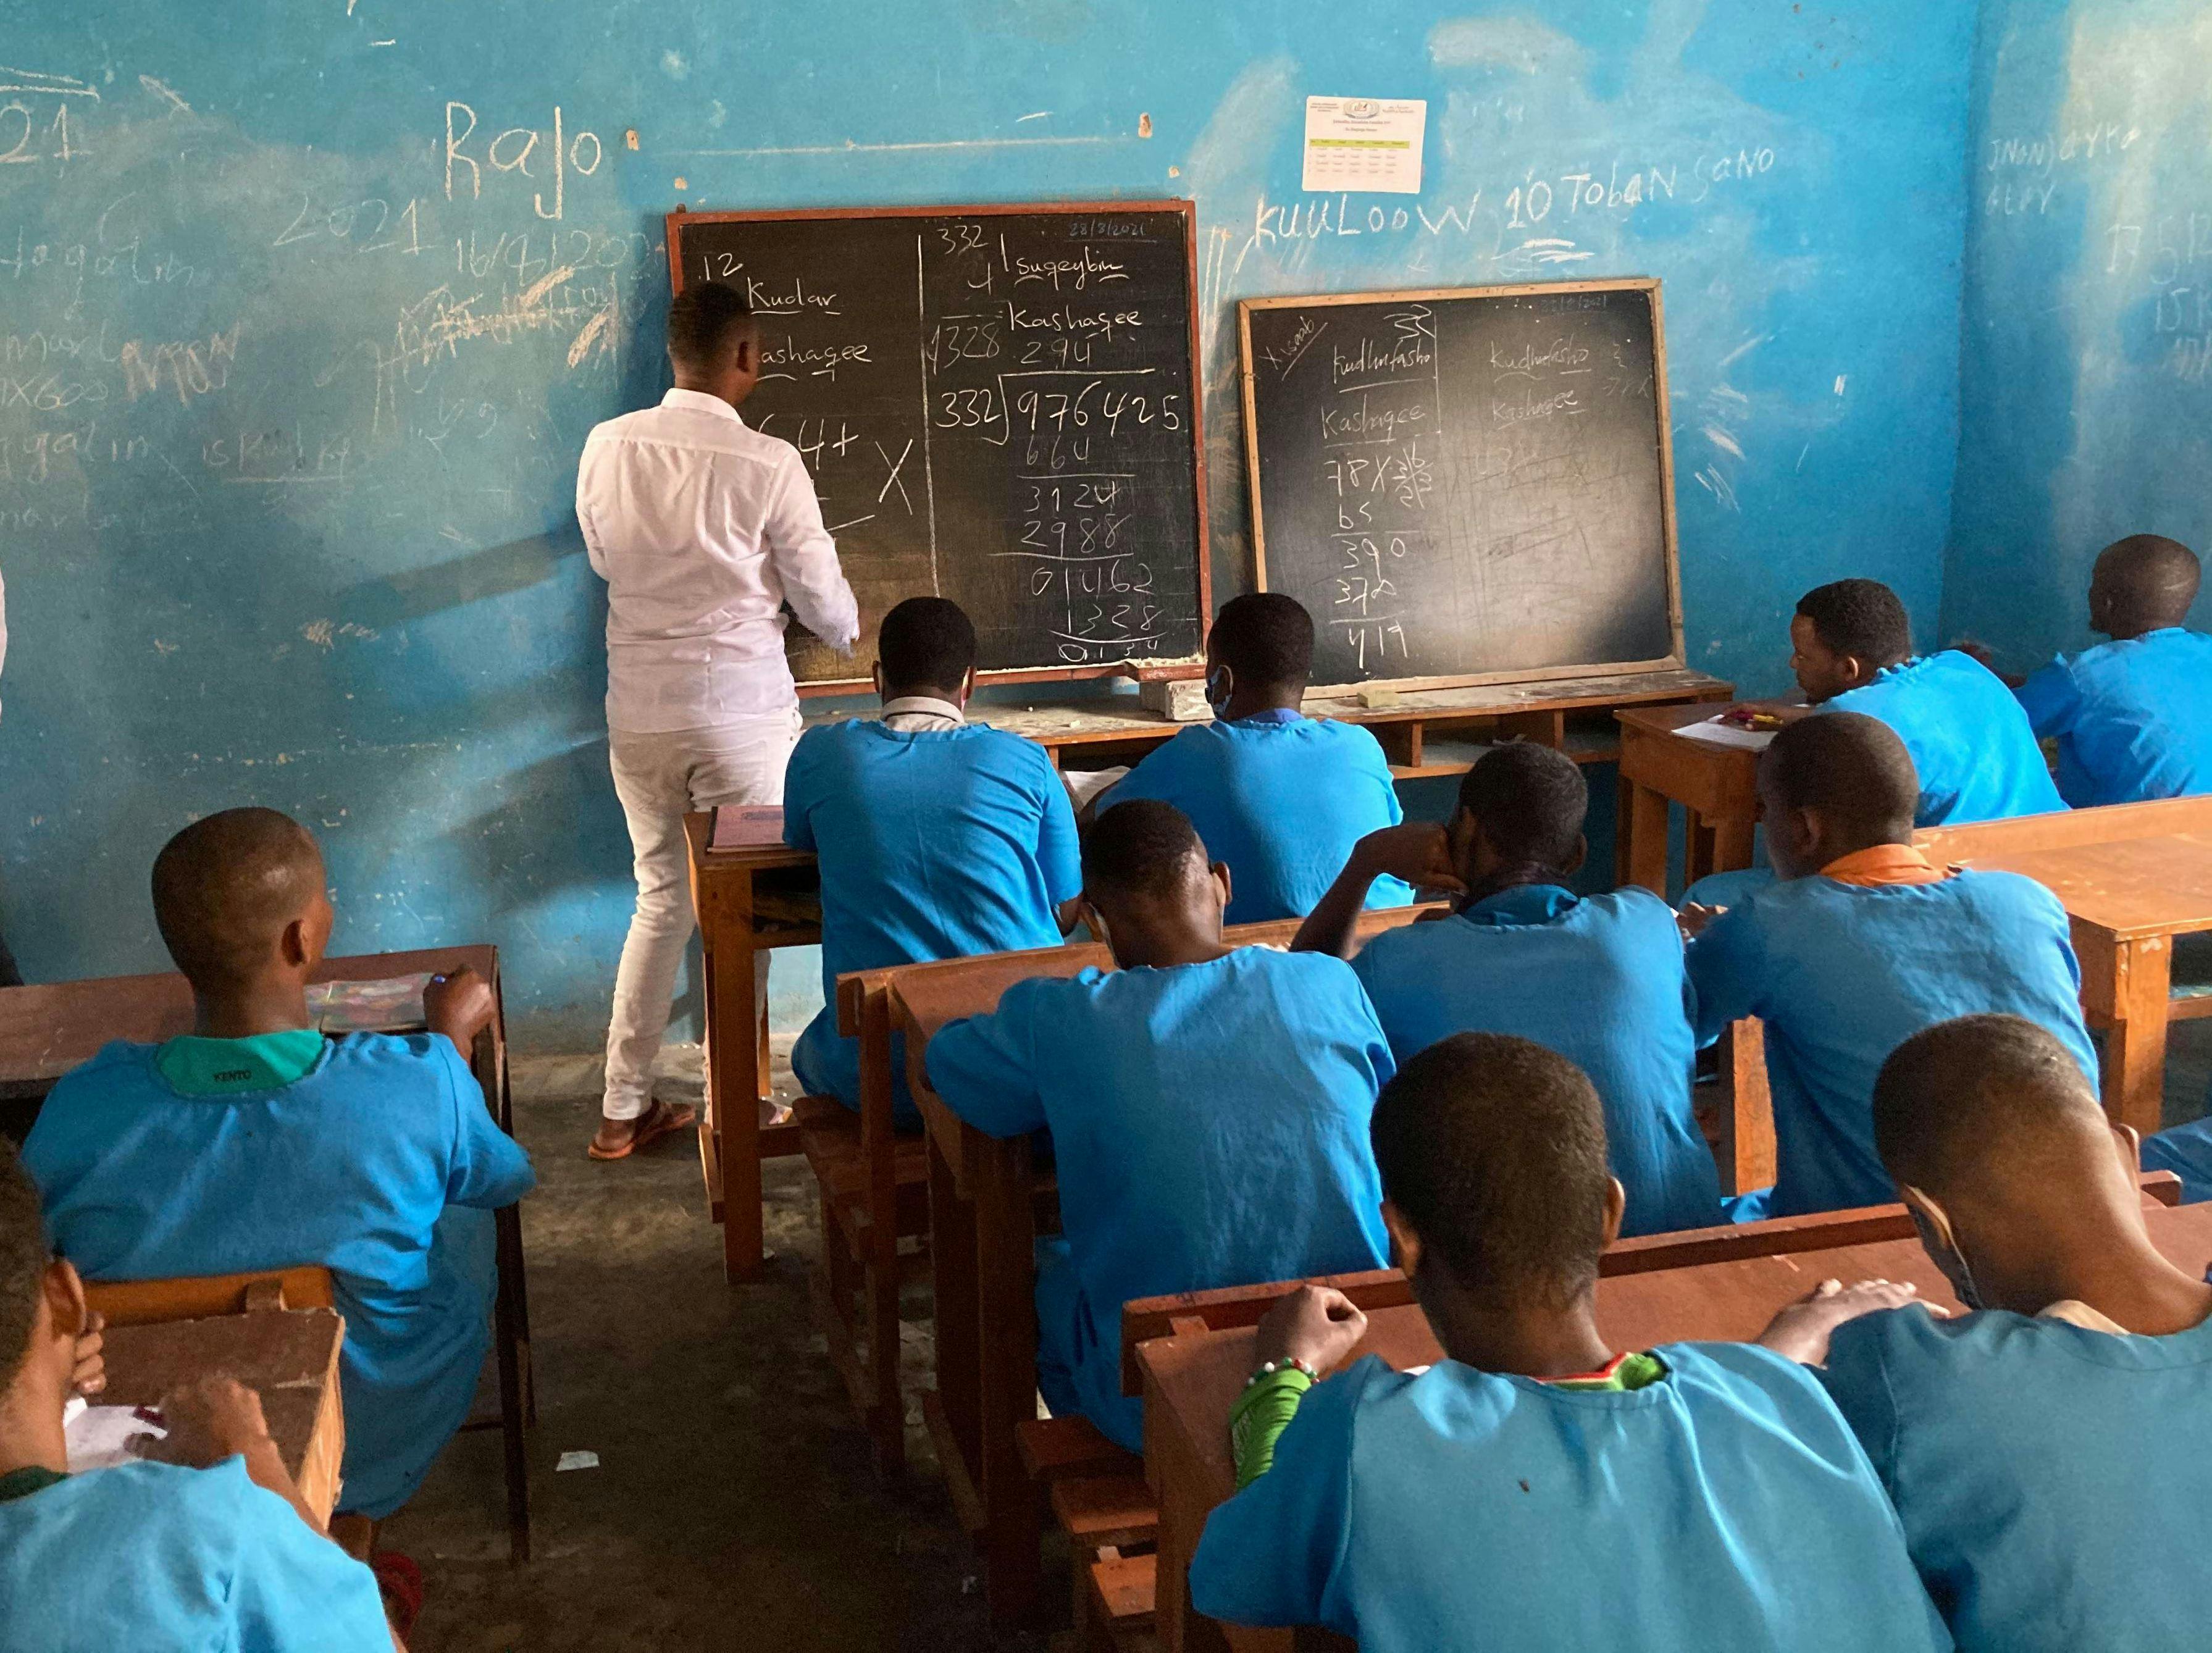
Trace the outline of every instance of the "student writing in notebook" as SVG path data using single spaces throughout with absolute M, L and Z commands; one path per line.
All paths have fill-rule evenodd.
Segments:
M 536 1179 L 524 1152 L 496 1126 L 462 1053 L 492 1015 L 491 989 L 470 970 L 434 981 L 424 995 L 428 1032 L 326 1038 L 312 1024 L 305 993 L 330 938 L 334 918 L 320 852 L 307 830 L 276 811 L 240 808 L 210 816 L 179 833 L 156 859 L 152 880 L 155 917 L 173 957 L 193 988 L 197 1031 L 156 1046 L 115 1042 L 54 1086 L 23 1149 L 58 1243 L 88 1279 L 108 1280 L 223 1273 L 313 1263 L 330 1267 L 346 1330 L 340 1361 L 346 1432 L 341 1514 L 379 1521 L 406 1502 L 470 1409 L 487 1346 L 494 1273 L 489 1213 L 528 1193 Z
M 1874 1130 L 1883 1163 L 1935 1259 L 1972 1313 L 1942 1320 L 1909 1305 L 1850 1321 L 1830 1334 L 1821 1376 L 1894 1499 L 1917 1565 L 1962 1649 L 1972 1653 L 2052 1653 L 2093 1647 L 2171 1653 L 2204 1647 L 2212 1599 L 2200 1514 L 2212 1508 L 2212 1295 L 2197 1255 L 2183 1268 L 2163 1255 L 2147 1229 L 2132 1132 L 2110 1123 L 2069 1049 L 2041 1027 L 2017 1018 L 1987 1014 L 1946 1023 L 1909 1039 L 1885 1063 L 1874 1097 Z
M 301 1499 L 265 1427 L 258 1396 L 234 1383 L 212 1379 L 164 1401 L 164 1462 L 144 1462 L 70 1476 L 64 1426 L 65 1402 L 92 1377 L 99 1358 L 83 1334 L 93 1322 L 76 1270 L 49 1250 L 36 1190 L 10 1145 L 0 1139 L 0 1653 L 125 1653 L 126 1650 L 218 1649 L 243 1653 L 389 1653 L 399 1642 L 388 1627 L 374 1574 L 330 1541 Z

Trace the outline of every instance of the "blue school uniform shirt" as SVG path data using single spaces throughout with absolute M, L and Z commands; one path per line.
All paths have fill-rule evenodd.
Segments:
M 1006 990 L 995 1013 L 948 1024 L 931 1040 L 925 1058 L 931 1085 L 958 1115 L 990 1135 L 1006 1138 L 1049 1127 L 1055 1153 L 1068 1277 L 1039 1279 L 1040 1384 L 1056 1413 L 1075 1407 L 1124 1447 L 1141 1451 L 1141 1404 L 1121 1393 L 1121 1311 L 1130 1298 L 1383 1267 L 1389 1250 L 1368 1128 L 1378 1090 L 1395 1072 L 1386 1040 L 1351 968 L 1332 957 L 1247 947 L 1206 963 L 1020 981 Z
M 142 1462 L 71 1476 L 26 1497 L 0 1502 L 0 1653 L 168 1653 L 169 1650 L 207 1650 L 209 1653 L 391 1653 L 392 1644 L 376 1581 L 369 1569 L 307 1526 L 287 1502 L 252 1482 L 240 1457 L 202 1470 Z
M 1395 1372 L 1371 1356 L 1309 1392 L 1276 1445 L 1272 1468 L 1212 1514 L 1189 1569 L 1192 1606 L 1216 1620 L 1253 1626 L 1322 1626 L 1357 1639 L 1362 1653 L 1633 1647 L 1642 1653 L 1737 1648 L 1907 1653 L 1950 1645 L 1907 1557 L 1902 1531 L 1861 1448 L 1809 1373 L 1754 1345 L 1668 1345 L 1652 1351 L 1669 1369 L 1661 1380 L 1632 1390 L 1571 1390 L 1443 1361 L 1418 1376 Z
M 317 1262 L 331 1268 L 346 1333 L 340 1353 L 346 1431 L 340 1509 L 380 1519 L 406 1502 L 470 1409 L 489 1336 L 486 1313 L 495 1262 L 488 1212 L 518 1200 L 536 1182 L 526 1155 L 491 1119 L 478 1085 L 449 1038 L 428 1033 L 401 1036 L 359 1033 L 331 1042 L 304 1078 L 272 1090 L 216 1096 L 180 1096 L 160 1074 L 153 1046 L 114 1042 L 55 1085 L 23 1147 L 24 1163 L 40 1188 L 53 1243 L 89 1279 L 133 1279 L 224 1273 Z
M 2063 908 L 2045 887 L 2013 873 L 1965 870 L 1936 883 L 1863 888 L 1817 875 L 1774 883 L 1728 911 L 1686 949 L 1701 1043 L 1716 1039 L 1728 1023 L 1748 1015 L 1762 1018 L 1778 1161 L 1771 1215 L 1786 1216 L 1888 1202 L 1895 1194 L 1875 1148 L 1871 1112 L 1874 1083 L 1886 1058 L 1910 1036 L 1943 1020 L 1984 1012 L 2014 1013 L 2048 1029 L 2069 1048 L 2094 1088 L 2099 1066 L 2079 1006 L 2079 973 Z
M 2054 784 L 2021 705 L 1999 678 L 1970 657 L 1954 650 L 1913 659 L 1882 670 L 1871 683 L 1832 697 L 1825 709 L 1869 714 L 1889 726 L 1899 737 L 1912 758 L 1920 784 L 1916 826 L 1964 823 L 2062 811 L 2067 806 Z
M 1372 733 L 1354 724 L 1310 719 L 1285 708 L 1241 720 L 1191 726 L 1146 756 L 1107 795 L 1106 805 L 1146 798 L 1170 803 L 1189 817 L 1212 858 L 1230 866 L 1233 895 L 1225 921 L 1238 924 L 1305 916 L 1335 881 L 1360 837 L 1403 820 L 1386 758 Z M 1376 879 L 1365 900 L 1369 907 L 1402 906 L 1413 899 L 1410 889 L 1396 879 Z
M 1898 1510 L 1917 1569 L 1963 1650 L 2015 1653 L 2106 1649 L 2137 1653 L 2195 1653 L 2212 1632 L 2212 1567 L 2206 1564 L 2204 1513 L 2212 1510 L 2212 1322 L 2167 1337 L 2127 1336 L 1997 1310 L 1941 1321 L 1917 1306 L 1867 1316 L 1835 1329 L 1822 1380 L 1864 1444 Z
M 2031 677 L 2016 693 L 2037 737 L 2057 740 L 2059 788 L 2068 804 L 2079 807 L 2162 799 L 2212 791 L 2212 637 L 2175 626 L 2090 647 L 2072 657 L 2062 655 Z
M 222 1653 L 388 1653 L 392 1644 L 374 1576 L 327 1538 L 310 1528 L 286 1501 L 252 1483 L 239 1457 L 202 1470 L 137 1462 L 69 1477 L 27 1496 L 0 1502 L 0 1653 L 117 1653 L 118 1650 L 221 1649 Z
M 2212 1199 L 2212 1113 L 2192 1122 L 2165 1130 L 2142 1139 L 2140 1158 L 2144 1170 L 2168 1170 L 2179 1176 L 2183 1182 L 2182 1203 L 2196 1203 Z
M 1721 1220 L 1717 1170 L 1692 1111 L 1691 1088 L 1695 1056 L 1682 944 L 1674 914 L 1658 897 L 1639 888 L 1583 898 L 1557 885 L 1525 885 L 1492 895 L 1452 917 L 1420 921 L 1372 938 L 1352 961 L 1399 1063 L 1454 1033 L 1473 1031 L 1526 1037 L 1572 1060 L 1589 1077 L 1603 1103 L 1609 1162 L 1628 1194 L 1623 1233 L 1638 1235 L 1714 1225 Z
M 805 1030 L 793 1053 L 794 1073 L 808 1093 L 834 1096 L 849 1108 L 859 1107 L 859 1041 L 837 1033 L 835 980 L 844 972 L 1061 944 L 1055 908 L 1081 892 L 1078 831 L 1065 787 L 1042 747 L 984 725 L 903 732 L 859 719 L 810 729 L 798 743 L 785 774 L 785 842 L 818 855 L 822 888 L 823 1008 Z M 903 1120 L 915 1118 L 901 1041 L 896 1039 L 892 1067 L 896 1108 Z

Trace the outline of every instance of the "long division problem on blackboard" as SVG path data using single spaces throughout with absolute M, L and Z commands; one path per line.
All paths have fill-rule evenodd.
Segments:
M 1316 681 L 1333 684 L 1393 678 L 1450 682 L 1649 668 L 1679 660 L 1679 610 L 1656 283 L 1628 282 L 1246 301 L 1240 311 L 1255 538 L 1262 586 L 1298 596 L 1317 620 Z
M 935 593 L 959 601 L 977 623 L 982 669 L 1011 676 L 1078 675 L 1191 659 L 1200 649 L 1207 602 L 1191 288 L 1191 211 L 1187 202 L 756 215 L 671 215 L 669 250 L 676 284 L 714 279 L 744 292 L 761 320 L 763 380 L 743 411 L 753 426 L 794 443 L 806 462 L 861 607 L 864 635 L 903 597 Z M 856 662 L 835 657 L 793 629 L 793 666 L 803 684 L 852 680 Z

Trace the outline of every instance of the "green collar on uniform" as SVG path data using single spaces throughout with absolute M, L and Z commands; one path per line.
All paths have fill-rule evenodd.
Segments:
M 0 1476 L 0 1504 L 30 1497 L 68 1478 L 64 1474 L 41 1465 L 28 1465 Z
M 235 1094 L 282 1088 L 304 1077 L 320 1059 L 325 1037 L 319 1029 L 286 1030 L 240 1038 L 213 1038 L 190 1035 L 170 1040 L 159 1048 L 154 1060 L 161 1076 L 176 1092 L 189 1097 Z

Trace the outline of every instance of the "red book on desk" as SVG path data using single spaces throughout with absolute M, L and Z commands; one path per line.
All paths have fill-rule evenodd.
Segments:
M 712 850 L 732 850 L 781 847 L 784 844 L 782 808 L 779 805 L 718 805 L 712 811 L 708 848 Z

